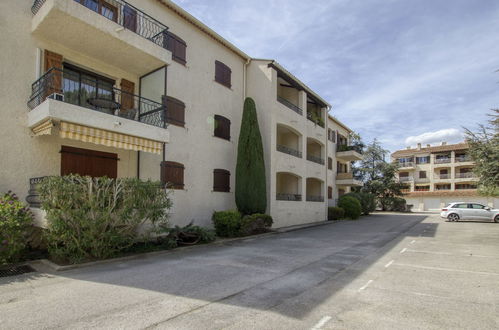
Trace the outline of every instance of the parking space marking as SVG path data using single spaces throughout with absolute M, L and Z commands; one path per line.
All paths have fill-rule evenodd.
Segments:
M 473 271 L 456 269 L 426 266 L 415 265 L 413 264 L 395 263 L 396 266 L 400 266 L 407 267 L 422 269 L 430 270 L 443 271 L 451 272 L 466 273 L 483 275 L 498 276 L 499 276 L 499 273 L 487 272 Z
M 394 260 L 392 260 L 386 264 L 385 267 L 386 268 L 387 268 L 394 263 Z
M 400 252 L 401 254 L 407 251 L 407 248 L 403 248 Z
M 312 327 L 311 330 L 318 330 L 322 328 L 326 323 L 332 319 L 332 317 L 330 316 L 324 316 L 321 320 Z
M 359 291 L 361 291 L 367 288 L 369 284 L 370 284 L 374 281 L 373 280 L 369 280 L 366 284 L 359 289 Z
M 417 241 L 415 240 L 413 240 L 409 243 L 412 244 L 413 244 Z
M 465 254 L 467 253 L 460 254 L 445 252 L 432 251 L 422 250 L 407 249 L 406 252 L 417 253 L 431 254 L 438 255 L 458 256 L 463 257 L 471 257 L 486 258 L 499 259 L 499 257 L 495 256 L 491 256 L 472 254 Z

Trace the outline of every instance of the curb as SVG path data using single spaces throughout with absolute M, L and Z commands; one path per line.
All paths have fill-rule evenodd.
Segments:
M 267 233 L 241 237 L 216 239 L 214 242 L 196 245 L 179 247 L 169 250 L 164 250 L 141 253 L 132 255 L 88 262 L 78 264 L 64 265 L 59 265 L 47 259 L 41 259 L 30 261 L 25 263 L 39 271 L 43 272 L 47 267 L 52 271 L 58 272 L 104 264 L 127 261 L 137 259 L 143 259 L 154 256 L 178 253 L 209 246 L 220 245 L 240 241 L 257 239 L 273 235 L 279 234 L 315 227 L 336 223 L 342 220 L 336 220 L 334 221 L 323 221 L 306 224 L 279 228 Z

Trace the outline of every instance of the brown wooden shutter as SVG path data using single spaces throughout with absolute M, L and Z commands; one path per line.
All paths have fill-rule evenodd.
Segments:
M 138 31 L 137 30 L 137 11 L 131 7 L 126 5 L 123 9 L 123 23 L 124 27 L 134 32 Z
M 172 189 L 184 189 L 184 170 L 185 168 L 183 164 L 175 162 L 169 161 L 162 161 L 161 164 L 161 182 L 164 184 L 170 184 Z
M 230 192 L 230 172 L 226 170 L 222 169 L 215 169 L 214 172 L 214 180 L 213 189 L 214 191 L 223 192 Z
M 46 50 L 44 52 L 44 66 L 45 72 L 51 70 L 51 74 L 47 78 L 47 84 L 45 88 L 45 97 L 50 95 L 54 93 L 62 93 L 62 79 L 63 59 L 62 55 Z
M 185 104 L 181 101 L 172 97 L 168 96 L 163 96 L 163 103 L 166 107 L 166 122 L 177 126 L 184 127 L 185 125 Z
M 78 148 L 62 146 L 61 151 L 61 175 L 78 174 L 84 176 L 99 177 L 106 176 L 110 178 L 117 178 L 117 163 L 118 159 L 117 154 Z
M 214 135 L 221 138 L 228 140 L 230 140 L 230 120 L 224 117 L 219 115 L 214 115 L 215 122 Z
M 333 191 L 332 187 L 328 186 L 328 199 L 332 199 Z
M 219 61 L 215 61 L 215 80 L 220 83 L 229 88 L 231 88 L 231 70 L 228 66 L 223 63 Z
M 186 63 L 186 49 L 187 45 L 186 42 L 176 35 L 169 31 L 168 30 L 165 34 L 166 44 L 166 49 L 170 50 L 172 53 L 172 59 L 179 63 L 183 64 L 184 66 Z
M 121 111 L 122 111 L 126 112 L 127 110 L 134 109 L 134 100 L 135 84 L 132 82 L 125 79 L 121 79 L 120 87 L 122 92 L 121 95 Z
M 332 170 L 333 163 L 333 159 L 330 157 L 328 157 L 328 169 L 331 170 Z

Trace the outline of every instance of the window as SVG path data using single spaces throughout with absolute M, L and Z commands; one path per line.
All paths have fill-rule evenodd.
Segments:
M 170 188 L 175 189 L 184 189 L 184 170 L 185 168 L 183 164 L 175 162 L 169 161 L 165 161 L 161 163 L 161 182 L 164 184 L 168 184 Z
M 427 178 L 426 171 L 420 171 L 419 174 L 419 178 L 423 179 Z
M 328 199 L 332 199 L 333 197 L 332 198 L 333 194 L 333 190 L 332 187 L 328 186 Z
M 172 97 L 168 96 L 163 96 L 163 104 L 166 105 L 166 111 L 167 113 L 166 118 L 166 122 L 177 126 L 184 127 L 185 123 L 185 104 L 181 101 Z
M 118 17 L 117 11 L 117 7 L 114 6 L 107 2 L 103 0 L 77 0 L 75 1 L 80 3 L 86 7 L 98 13 L 107 18 L 116 22 Z
M 483 209 L 486 207 L 480 204 L 471 204 L 471 208 L 476 209 Z
M 430 156 L 426 156 L 424 157 L 416 157 L 416 163 L 419 164 L 426 164 L 430 163 Z
M 334 143 L 335 143 L 336 138 L 336 134 L 335 134 L 336 132 L 334 130 L 328 129 L 328 140 Z
M 454 208 L 468 208 L 468 204 L 458 204 L 453 207 Z
M 215 61 L 215 81 L 229 88 L 231 88 L 231 69 L 223 63 L 219 61 Z
M 331 170 L 332 170 L 333 164 L 333 159 L 330 157 L 328 157 L 328 169 Z
M 215 169 L 214 171 L 213 190 L 219 192 L 230 192 L 230 172 L 226 170 L 222 169 Z
M 219 115 L 215 115 L 214 118 L 214 136 L 222 138 L 228 140 L 230 140 L 230 120 L 224 117 Z
M 179 37 L 172 33 L 168 31 L 165 34 L 164 43 L 166 43 L 165 48 L 172 52 L 172 59 L 181 64 L 186 65 L 186 46 L 187 48 L 186 42 Z M 229 77 L 229 86 L 230 84 L 230 75 Z

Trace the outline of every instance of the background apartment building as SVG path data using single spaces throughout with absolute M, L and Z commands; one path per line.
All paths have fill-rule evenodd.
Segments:
M 347 172 L 350 158 L 341 158 L 342 166 L 338 165 L 335 141 L 328 140 L 328 132 L 337 131 L 342 144 L 347 144 L 348 128 L 327 116 L 330 105 L 274 61 L 252 59 L 171 1 L 165 0 L 132 1 L 112 0 L 37 0 L 1 3 L 2 21 L 1 41 L 3 46 L 1 70 L 3 79 L 0 83 L 3 118 L 0 131 L 2 162 L 0 169 L 0 191 L 12 190 L 28 200 L 33 207 L 37 206 L 36 185 L 40 177 L 73 173 L 92 176 L 133 177 L 171 182 L 173 189 L 172 223 L 183 225 L 193 220 L 199 225 L 209 225 L 213 210 L 235 209 L 234 190 L 237 147 L 244 98 L 251 95 L 256 101 L 265 150 L 269 213 L 274 217 L 277 226 L 325 220 L 328 205 L 354 181 L 342 177 L 341 189 L 336 187 L 334 165 Z M 330 161 L 334 166 L 327 170 Z
M 480 202 L 495 207 L 499 207 L 499 199 L 482 197 L 477 194 L 477 183 L 478 179 L 473 172 L 474 163 L 467 154 L 469 147 L 467 143 L 461 143 L 448 145 L 444 142 L 439 146 L 430 146 L 422 147 L 420 143 L 415 149 L 408 148 L 396 151 L 392 154 L 392 160 L 399 165 L 398 176 L 399 181 L 404 184 L 405 198 L 408 204 L 414 205 L 413 209 L 422 211 L 429 210 L 439 210 L 450 202 L 463 201 L 471 201 Z

